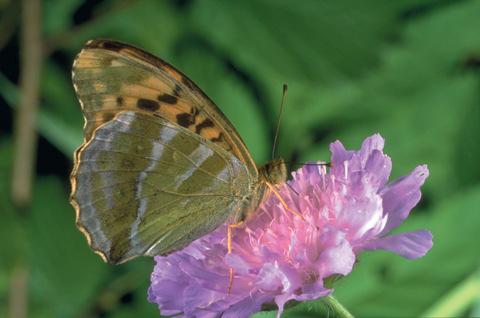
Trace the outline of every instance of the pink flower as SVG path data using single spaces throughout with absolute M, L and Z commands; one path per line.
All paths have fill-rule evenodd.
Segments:
M 388 250 L 410 259 L 422 257 L 432 246 L 432 234 L 425 230 L 393 235 L 387 234 L 403 222 L 421 198 L 420 188 L 429 174 L 426 166 L 418 166 L 410 174 L 391 183 L 387 183 L 391 168 L 391 159 L 383 153 L 384 139 L 379 135 L 373 135 L 365 140 L 359 151 L 347 151 L 338 140 L 330 145 L 333 166 L 328 173 L 325 166 L 306 165 L 293 173 L 293 180 L 280 187 L 280 193 L 290 208 L 300 212 L 306 220 L 301 220 L 283 207 L 276 196 L 272 195 L 259 209 L 256 214 L 245 226 L 234 231 L 232 255 L 226 252 L 226 225 L 197 240 L 183 250 L 164 257 L 160 256 L 155 257 L 156 265 L 152 274 L 148 300 L 157 303 L 163 316 L 179 314 L 183 317 L 247 317 L 260 310 L 264 304 L 275 303 L 278 307 L 278 317 L 282 313 L 285 303 L 290 300 L 301 301 L 315 299 L 331 294 L 332 290 L 324 285 L 324 280 L 332 275 L 348 275 L 351 271 L 357 255 L 362 251 L 380 249 Z M 233 268 L 235 273 L 232 291 L 227 295 L 229 268 Z

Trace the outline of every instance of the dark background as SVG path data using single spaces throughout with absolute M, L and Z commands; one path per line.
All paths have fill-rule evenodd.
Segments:
M 74 226 L 74 212 L 68 201 L 70 186 L 68 177 L 74 149 L 81 144 L 83 120 L 70 78 L 72 60 L 88 39 L 103 37 L 125 41 L 160 56 L 186 73 L 217 103 L 238 129 L 259 164 L 269 159 L 280 102 L 282 83 L 288 83 L 289 89 L 277 153 L 290 162 L 301 163 L 310 160 L 329 160 L 328 143 L 340 138 L 349 148 L 358 149 L 364 138 L 377 132 L 386 138 L 386 151 L 393 159 L 393 177 L 405 175 L 418 164 L 428 164 L 431 173 L 423 190 L 423 199 L 400 231 L 427 228 L 434 233 L 434 248 L 421 260 L 411 262 L 384 252 L 364 253 L 351 275 L 337 283 L 335 295 L 355 315 L 361 317 L 406 316 L 480 316 L 479 234 L 480 230 L 480 36 L 480 1 L 383 1 L 367 0 L 315 1 L 260 0 L 256 1 L 179 1 L 41 0 L 42 14 L 29 13 L 21 16 L 21 3 L 35 5 L 39 0 L 0 0 L 0 317 L 156 317 L 159 311 L 145 300 L 153 261 L 145 257 L 116 267 L 105 264 L 90 251 L 84 238 Z M 315 317 L 325 313 L 320 302 L 309 302 L 286 312 L 285 317 Z M 28 113 L 35 116 L 37 136 L 18 141 L 19 130 L 29 131 Z M 33 164 L 33 180 L 12 173 L 14 165 L 28 165 Z M 25 155 L 18 151 L 20 143 L 37 147 L 36 154 Z M 13 180 L 20 184 L 19 189 L 33 189 L 22 196 L 12 190 Z M 21 30 L 39 34 L 41 38 L 31 41 Z

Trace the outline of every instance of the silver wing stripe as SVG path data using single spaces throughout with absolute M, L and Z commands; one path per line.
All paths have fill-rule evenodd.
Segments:
M 165 148 L 163 144 L 157 143 L 152 143 L 152 148 L 150 156 L 152 159 L 149 164 L 144 170 L 140 172 L 136 180 L 136 191 L 135 196 L 139 203 L 136 218 L 134 222 L 132 223 L 130 231 L 131 245 L 135 246 L 139 244 L 137 234 L 139 226 L 143 220 L 146 210 L 147 210 L 148 200 L 143 194 L 143 186 L 150 172 L 155 170 L 158 162 L 159 162 Z M 161 128 L 163 129 L 159 132 L 161 137 L 166 139 L 168 141 L 174 138 L 177 134 L 177 132 L 173 131 L 168 132 L 168 130 Z
M 174 189 L 177 189 L 185 182 L 190 178 L 191 178 L 194 173 L 199 170 L 200 166 L 209 158 L 214 155 L 213 151 L 201 145 L 199 145 L 189 156 L 195 164 L 190 167 L 182 174 L 178 175 L 173 183 L 174 185 Z

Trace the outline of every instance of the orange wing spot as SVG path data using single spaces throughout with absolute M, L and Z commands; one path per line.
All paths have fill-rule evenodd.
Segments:
M 216 127 L 212 127 L 210 128 L 202 129 L 202 130 L 199 134 L 206 139 L 211 140 L 217 140 L 221 141 L 221 139 L 222 138 L 218 136 L 222 133 Z M 220 139 L 218 139 L 219 137 Z
M 220 142 L 224 142 L 225 140 L 224 136 L 222 132 L 219 132 L 217 136 L 209 138 L 209 140 L 215 143 Z
M 149 76 L 137 84 L 136 86 L 139 86 L 140 91 L 137 90 L 137 94 L 145 89 L 150 88 L 148 89 L 152 91 L 152 96 L 158 97 L 157 96 L 160 91 L 161 92 L 167 92 L 171 90 L 170 85 L 169 85 L 162 81 L 159 77 L 153 76 Z

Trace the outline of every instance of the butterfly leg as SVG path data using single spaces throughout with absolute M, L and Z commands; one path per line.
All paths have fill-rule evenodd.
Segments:
M 305 221 L 304 217 L 298 212 L 290 208 L 277 190 L 271 183 L 267 182 L 266 183 L 267 185 L 270 189 L 277 197 L 286 210 L 290 212 L 301 219 L 303 221 Z
M 233 229 L 237 228 L 242 226 L 244 222 L 242 221 L 239 222 L 235 224 L 229 224 L 227 230 L 227 248 L 228 254 L 231 254 L 233 249 L 232 246 L 232 235 Z M 234 273 L 233 268 L 229 267 L 229 280 L 227 294 L 230 294 L 233 284 L 233 277 Z

